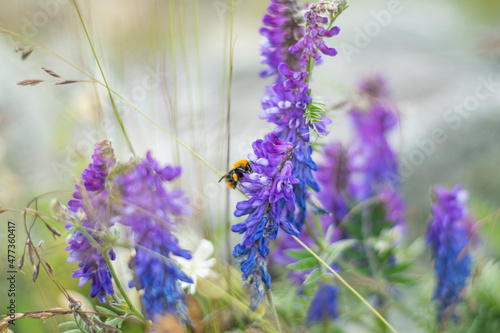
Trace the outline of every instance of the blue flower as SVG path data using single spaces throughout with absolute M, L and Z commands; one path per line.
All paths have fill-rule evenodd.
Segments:
M 309 306 L 307 313 L 307 321 L 311 323 L 312 322 L 323 322 L 328 320 L 337 318 L 338 316 L 337 308 L 338 286 L 323 283 L 318 289 Z
M 271 279 L 267 270 L 267 256 L 269 252 L 269 241 L 276 238 L 279 226 L 288 234 L 296 236 L 300 234 L 307 213 L 306 202 L 308 186 L 315 191 L 320 190 L 311 172 L 318 169 L 311 157 L 310 131 L 316 131 L 322 134 L 328 133 L 325 126 L 331 122 L 328 118 L 315 119 L 314 125 L 307 117 L 307 111 L 312 99 L 307 80 L 310 75 L 306 70 L 309 58 L 314 56 L 304 34 L 314 35 L 314 44 L 321 52 L 332 53 L 320 38 L 333 36 L 338 28 L 325 30 L 323 26 L 329 24 L 331 19 L 340 12 L 338 7 L 320 4 L 316 7 L 311 6 L 306 17 L 306 31 L 298 26 L 299 19 L 295 16 L 298 8 L 295 0 L 271 0 L 271 4 L 268 8 L 270 15 L 264 16 L 263 23 L 268 27 L 261 30 L 269 41 L 262 49 L 264 63 L 270 67 L 261 74 L 265 76 L 278 74 L 273 87 L 267 87 L 261 102 L 264 111 L 259 117 L 277 125 L 275 129 L 262 140 L 258 140 L 253 144 L 254 152 L 249 158 L 252 163 L 253 173 L 246 175 L 240 186 L 241 190 L 251 198 L 247 201 L 239 202 L 236 207 L 235 216 L 249 215 L 243 222 L 233 225 L 232 232 L 244 233 L 242 241 L 234 248 L 233 255 L 241 264 L 242 278 L 252 286 L 250 308 L 254 310 L 264 295 L 263 283 L 269 290 Z M 320 16 L 325 13 L 328 17 Z
M 460 295 L 465 286 L 471 271 L 471 256 L 467 249 L 473 236 L 473 218 L 469 215 L 466 204 L 469 194 L 458 185 L 450 191 L 440 186 L 434 186 L 434 199 L 431 207 L 432 217 L 429 223 L 427 233 L 427 243 L 431 248 L 432 256 L 434 260 L 435 272 L 437 281 L 433 299 L 438 301 L 438 322 L 444 319 L 446 310 L 460 300 Z M 452 310 L 451 315 L 455 316 Z
M 117 221 L 129 227 L 134 241 L 136 254 L 130 263 L 134 273 L 134 278 L 128 285 L 142 291 L 141 300 L 148 317 L 154 321 L 162 314 L 169 313 L 180 316 L 183 321 L 188 322 L 187 308 L 185 302 L 185 294 L 181 287 L 180 281 L 192 283 L 191 278 L 186 275 L 172 259 L 172 254 L 186 259 L 191 259 L 191 253 L 181 248 L 173 233 L 176 229 L 176 224 L 181 221 L 183 216 L 189 215 L 191 211 L 187 208 L 188 200 L 180 189 L 169 191 L 165 188 L 165 182 L 172 181 L 180 175 L 182 168 L 170 166 L 161 167 L 148 151 L 145 159 L 122 174 L 116 176 L 115 183 L 121 194 L 121 204 L 116 206 L 117 216 Z
M 287 220 L 286 212 L 295 210 L 295 197 L 293 189 L 293 185 L 297 183 L 297 179 L 292 176 L 292 164 L 289 159 L 293 149 L 291 143 L 279 140 L 274 134 L 269 134 L 266 140 L 259 139 L 253 143 L 254 153 L 249 155 L 249 159 L 252 163 L 253 173 L 245 175 L 241 182 L 240 189 L 249 196 L 249 200 L 238 202 L 234 213 L 235 217 L 247 216 L 244 221 L 233 225 L 231 230 L 237 233 L 244 234 L 241 242 L 233 249 L 233 255 L 241 265 L 242 280 L 251 286 L 251 303 L 250 308 L 254 311 L 264 295 L 263 283 L 270 290 L 271 278 L 267 270 L 267 257 L 269 253 L 269 241 L 275 239 L 280 228 L 287 233 L 294 235 L 300 234 L 294 227 L 291 221 Z
M 309 90 L 308 85 L 305 81 L 308 72 L 292 72 L 287 64 L 283 63 L 279 67 L 280 74 L 283 76 L 283 83 L 275 83 L 272 88 L 268 88 L 265 95 L 262 100 L 262 104 L 264 111 L 259 117 L 266 120 L 277 125 L 272 132 L 281 140 L 291 142 L 295 148 L 291 159 L 292 165 L 292 175 L 299 180 L 294 187 L 294 191 L 298 208 L 296 213 L 291 210 L 288 211 L 287 218 L 294 223 L 294 227 L 300 231 L 304 222 L 306 214 L 306 194 L 308 186 L 315 191 L 319 191 L 319 187 L 313 177 L 312 172 L 317 170 L 317 164 L 311 159 L 312 149 L 310 142 L 310 132 L 312 129 L 312 124 L 306 122 L 305 111 L 312 99 L 309 95 Z M 327 132 L 325 126 L 331 122 L 327 117 L 314 124 L 323 134 Z

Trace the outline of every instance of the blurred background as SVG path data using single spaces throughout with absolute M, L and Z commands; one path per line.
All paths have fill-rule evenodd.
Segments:
M 401 126 L 391 137 L 400 155 L 404 196 L 408 203 L 408 241 L 419 238 L 425 230 L 429 214 L 431 186 L 437 183 L 450 187 L 461 182 L 470 192 L 474 212 L 481 217 L 495 210 L 499 203 L 500 125 L 500 1 L 432 0 L 355 0 L 337 21 L 342 33 L 326 42 L 340 53 L 334 58 L 324 58 L 324 63 L 316 68 L 311 85 L 315 96 L 322 96 L 329 108 L 354 96 L 356 82 L 366 74 L 379 73 L 387 78 L 393 99 L 400 111 Z M 52 191 L 65 191 L 41 197 L 37 208 L 49 215 L 49 201 L 56 196 L 63 203 L 70 198 L 73 187 L 72 175 L 80 175 L 89 162 L 94 143 L 100 139 L 111 139 L 118 159 L 127 160 L 131 155 L 113 113 L 106 89 L 96 84 L 84 82 L 64 85 L 53 85 L 58 79 L 47 74 L 41 67 L 47 68 L 68 80 L 88 80 L 83 71 L 103 81 L 72 1 L 63 0 L 20 1 L 3 0 L 0 15 L 0 74 L 0 207 L 23 209 L 33 198 Z M 231 6 L 224 0 L 143 1 L 110 0 L 98 2 L 79 1 L 83 16 L 110 87 L 201 156 L 218 171 L 225 172 L 227 144 L 226 121 L 229 69 L 230 22 Z M 140 156 L 150 149 L 161 162 L 183 165 L 181 185 L 193 202 L 194 213 L 184 232 L 212 239 L 218 257 L 224 257 L 225 185 L 217 183 L 219 176 L 160 128 L 117 97 L 117 105 L 136 152 Z M 258 33 L 268 0 L 236 0 L 233 27 L 234 53 L 231 92 L 230 161 L 246 158 L 253 141 L 269 132 L 272 126 L 259 119 L 261 96 L 270 79 L 261 79 L 258 74 L 261 69 L 259 43 L 263 37 Z M 31 268 L 27 265 L 18 277 L 17 312 L 68 306 L 51 281 L 42 274 L 36 284 L 31 283 Z M 54 268 L 57 278 L 66 288 L 88 295 L 91 286 L 79 288 L 69 272 L 78 266 L 65 264 L 66 257 L 64 237 L 55 241 L 40 224 L 35 230 L 36 240 L 45 239 L 45 255 Z M 331 109 L 328 114 L 334 120 L 331 134 L 322 140 L 350 140 L 350 127 L 343 111 Z M 27 319 L 17 321 L 14 332 L 55 332 L 61 317 L 44 322 Z M 17 223 L 17 245 L 24 243 L 23 215 L 4 212 L 1 219 L 0 244 L 5 244 L 7 219 Z M 48 80 L 35 86 L 20 86 L 15 83 L 28 79 Z M 15 49 L 19 44 L 34 50 L 24 59 Z M 0 284 L 0 305 L 2 309 L 7 286 L 2 276 Z M 242 198 L 235 190 L 230 193 L 231 208 Z M 2 268 L 6 260 L 3 248 L 0 258 Z

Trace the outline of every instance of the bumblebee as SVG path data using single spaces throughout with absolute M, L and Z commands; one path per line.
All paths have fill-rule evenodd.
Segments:
M 230 170 L 223 176 L 221 178 L 219 181 L 220 183 L 224 178 L 226 182 L 226 185 L 230 188 L 235 189 L 240 179 L 244 177 L 243 173 L 252 173 L 253 171 L 248 160 L 240 160 L 235 162 Z

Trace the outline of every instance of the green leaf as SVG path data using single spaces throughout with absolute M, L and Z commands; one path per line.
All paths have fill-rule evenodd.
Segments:
M 80 331 L 87 332 L 88 330 L 88 325 L 79 315 L 77 318 L 77 324 L 80 329 L 78 330 Z
M 407 262 L 403 263 L 398 263 L 394 265 L 389 266 L 383 271 L 384 275 L 390 275 L 400 273 L 412 266 L 413 262 Z
M 84 332 L 79 329 L 71 329 L 73 330 L 63 331 L 63 333 L 79 333 Z
M 292 257 L 296 259 L 303 259 L 308 258 L 313 256 L 306 250 L 285 250 L 285 253 L 291 257 Z
M 128 312 L 129 310 L 129 308 L 127 304 L 122 304 L 116 303 L 112 302 L 114 303 L 110 303 L 110 306 L 114 309 L 118 311 Z
M 287 268 L 290 270 L 308 270 L 316 267 L 320 264 L 319 263 L 317 259 L 313 257 L 309 257 L 304 259 L 288 265 Z
M 312 284 L 316 282 L 322 275 L 322 271 L 320 268 L 316 268 L 309 274 L 308 275 L 304 281 L 303 284 Z
M 118 315 L 118 314 L 112 311 L 111 310 L 101 306 L 97 305 L 95 307 L 97 311 L 105 314 L 114 315 L 114 316 Z
M 386 280 L 389 282 L 395 283 L 406 284 L 413 284 L 417 282 L 417 278 L 413 276 L 411 276 L 407 274 L 396 274 L 392 275 L 386 276 Z
M 356 244 L 358 240 L 352 239 L 347 239 L 345 240 L 340 240 L 335 242 L 328 247 L 325 251 L 326 263 L 330 264 L 335 261 L 335 260 L 340 254 Z
M 304 285 L 302 290 L 303 290 L 304 293 L 307 297 L 312 298 L 314 295 L 314 291 L 311 285 Z
M 59 324 L 58 326 L 61 331 L 75 329 L 73 328 L 77 328 L 77 324 L 73 321 L 67 321 L 69 322 L 64 322 Z
M 111 326 L 120 328 L 122 326 L 121 324 L 123 323 L 124 319 L 119 317 L 117 317 L 110 319 L 106 320 L 106 324 L 111 325 Z

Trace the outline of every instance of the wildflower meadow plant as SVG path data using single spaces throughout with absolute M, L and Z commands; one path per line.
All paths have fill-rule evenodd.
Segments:
M 268 8 L 270 15 L 264 15 L 264 24 L 273 28 L 260 30 L 268 40 L 262 51 L 266 64 L 272 68 L 263 74 L 277 74 L 277 83 L 267 89 L 262 101 L 264 112 L 259 116 L 276 125 L 275 129 L 263 139 L 253 143 L 254 153 L 249 155 L 253 172 L 245 176 L 245 180 L 241 182 L 241 190 L 251 198 L 247 201 L 242 201 L 237 204 L 234 215 L 238 217 L 248 215 L 244 222 L 238 223 L 231 228 L 232 232 L 244 233 L 243 240 L 234 248 L 233 255 L 241 264 L 242 278 L 245 284 L 251 284 L 251 302 L 250 309 L 255 310 L 264 296 L 264 284 L 267 289 L 271 289 L 271 278 L 267 270 L 267 257 L 269 253 L 269 242 L 277 237 L 278 227 L 293 236 L 299 236 L 306 214 L 306 193 L 308 184 L 316 191 L 320 189 L 310 173 L 318 168 L 311 157 L 310 131 L 316 129 L 319 134 L 327 134 L 326 126 L 331 121 L 325 117 L 317 117 L 310 121 L 307 116 L 312 99 L 308 83 L 314 62 L 321 60 L 318 50 L 333 56 L 320 37 L 334 36 L 338 31 L 337 27 L 327 30 L 322 26 L 331 24 L 346 5 L 343 1 L 340 7 L 327 4 L 310 5 L 304 16 L 305 30 L 296 27 L 294 13 L 297 5 L 292 1 L 275 1 Z M 292 45 L 285 44 L 299 37 L 298 41 Z M 272 67 L 277 65 L 276 72 Z M 294 71 L 290 67 L 299 69 Z M 299 57 L 292 56 L 297 53 Z
M 181 282 L 191 283 L 194 281 L 182 271 L 177 263 L 171 257 L 176 256 L 186 259 L 191 259 L 191 253 L 181 248 L 178 244 L 178 240 L 172 232 L 176 229 L 181 217 L 189 215 L 191 211 L 186 207 L 189 201 L 179 189 L 168 191 L 164 185 L 180 176 L 182 168 L 169 166 L 161 167 L 148 151 L 145 159 L 130 167 L 124 166 L 125 171 L 116 175 L 114 183 L 119 190 L 121 204 L 115 204 L 117 213 L 116 218 L 117 222 L 129 227 L 135 250 L 135 255 L 130 264 L 134 278 L 128 285 L 143 292 L 141 300 L 148 317 L 154 320 L 161 314 L 170 313 L 179 315 L 183 321 L 188 321 L 187 309 L 185 305 L 185 294 L 182 289 Z
M 77 190 L 73 195 L 75 199 L 68 202 L 70 212 L 65 212 L 61 205 L 57 205 L 57 216 L 68 219 L 68 227 L 72 232 L 67 250 L 70 254 L 69 262 L 78 260 L 80 268 L 74 272 L 73 277 L 80 277 L 80 286 L 92 279 L 91 297 L 97 296 L 101 303 L 106 302 L 106 295 L 114 295 L 112 280 L 118 283 L 117 276 L 112 274 L 111 262 L 116 256 L 111 248 L 114 237 L 111 228 L 116 222 L 128 228 L 126 232 L 135 253 L 129 264 L 133 272 L 133 278 L 128 285 L 141 291 L 141 304 L 147 317 L 155 322 L 162 315 L 168 313 L 177 315 L 185 322 L 189 322 L 186 304 L 186 297 L 180 283 L 193 283 L 192 278 L 185 274 L 174 260 L 173 255 L 188 260 L 192 257 L 190 252 L 181 248 L 174 233 L 183 217 L 190 214 L 189 201 L 180 189 L 168 190 L 163 183 L 172 181 L 181 175 L 181 168 L 170 166 L 161 167 L 148 151 L 144 159 L 134 159 L 125 163 L 118 163 L 115 159 L 109 140 L 96 143 L 92 164 L 82 173 L 83 184 L 77 183 Z
M 308 186 L 315 191 L 319 191 L 319 188 L 311 173 L 317 169 L 316 163 L 311 159 L 312 149 L 309 133 L 313 132 L 323 135 L 327 133 L 326 125 L 330 124 L 331 120 L 325 116 L 321 109 L 315 108 L 311 91 L 308 83 L 311 77 L 314 64 L 321 60 L 321 52 L 333 56 L 337 53 L 326 47 L 323 38 L 336 35 L 339 31 L 338 27 L 324 29 L 332 25 L 336 18 L 348 6 L 344 0 L 332 3 L 321 2 L 316 5 L 311 4 L 304 15 L 305 29 L 296 32 L 292 24 L 292 31 L 282 31 L 272 37 L 294 35 L 299 39 L 294 45 L 288 45 L 288 51 L 292 56 L 279 58 L 287 60 L 277 64 L 277 74 L 276 83 L 271 87 L 266 88 L 262 101 L 263 112 L 259 117 L 277 125 L 272 132 L 281 140 L 290 142 L 295 149 L 291 159 L 293 176 L 298 179 L 298 183 L 294 184 L 295 199 L 298 210 L 289 210 L 286 215 L 288 220 L 293 222 L 297 230 L 301 231 L 307 211 L 306 206 L 306 194 Z M 269 41 L 269 45 L 279 45 L 278 50 L 283 53 L 283 43 L 288 39 L 284 39 L 278 43 L 277 40 Z M 272 15 L 275 11 L 276 3 L 272 3 L 268 10 Z M 270 55 L 264 49 L 263 56 Z M 291 28 L 286 25 L 281 27 L 281 29 Z M 270 17 L 266 15 L 264 21 Z M 274 58 L 272 64 L 276 63 Z M 280 16 L 276 15 L 275 19 Z
M 316 198 L 317 204 L 309 197 L 313 208 L 306 217 L 305 227 L 299 238 L 305 244 L 313 248 L 324 257 L 326 262 L 338 271 L 349 270 L 354 267 L 368 277 L 384 275 L 384 271 L 402 269 L 406 264 L 395 263 L 395 247 L 401 240 L 400 227 L 404 222 L 405 205 L 397 189 L 399 184 L 392 182 L 388 175 L 397 177 L 398 169 L 395 153 L 388 143 L 388 130 L 394 127 L 397 123 L 395 111 L 388 99 L 385 84 L 380 76 L 366 78 L 360 84 L 361 89 L 357 99 L 352 102 L 349 116 L 353 124 L 353 138 L 348 145 L 335 141 L 322 147 L 323 161 L 314 175 L 321 191 L 308 196 Z M 308 309 L 308 318 L 316 318 L 308 322 L 322 321 L 317 318 L 336 318 L 336 311 L 327 311 L 318 317 L 313 316 L 315 306 L 335 309 L 338 301 L 336 297 L 325 298 L 322 294 L 329 290 L 331 295 L 338 295 L 333 290 L 333 275 L 322 269 L 318 262 L 301 249 L 301 245 L 285 234 L 280 240 L 275 262 L 279 264 L 288 264 L 290 278 L 300 285 L 306 297 L 311 299 Z M 371 87 L 370 93 L 363 87 Z M 323 287 L 316 286 L 323 281 Z M 378 303 L 383 301 L 380 295 Z M 396 280 L 397 276 L 388 278 Z

